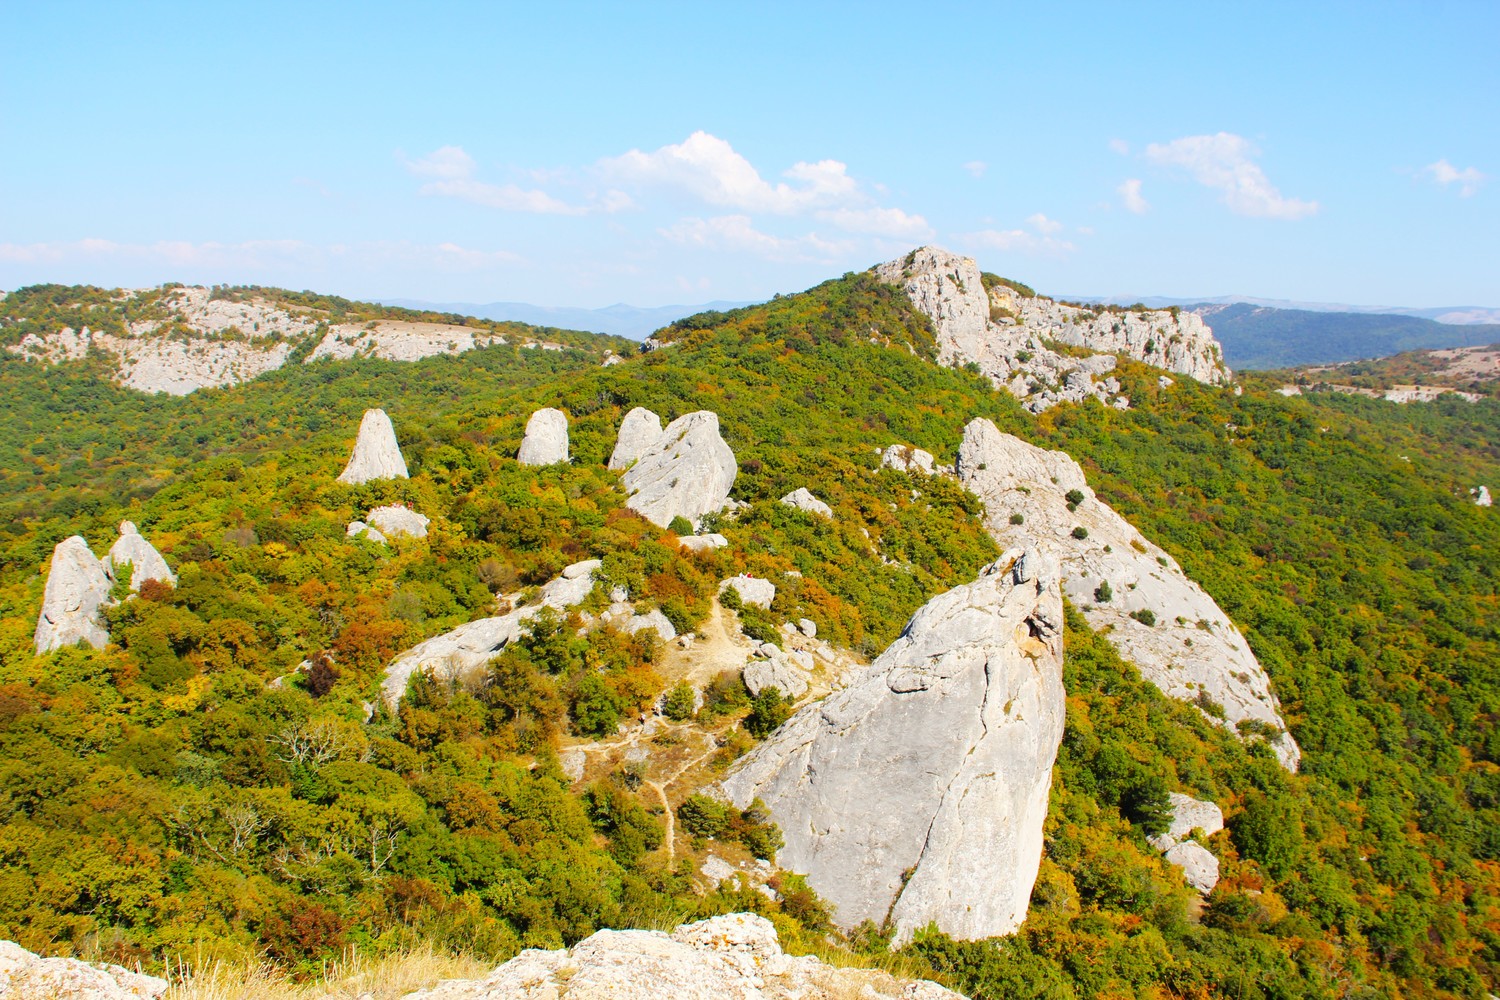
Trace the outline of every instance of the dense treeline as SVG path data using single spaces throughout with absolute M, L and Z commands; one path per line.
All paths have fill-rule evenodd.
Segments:
M 1350 396 L 1284 399 L 1255 384 L 1241 397 L 1123 364 L 1132 411 L 1062 406 L 1035 419 L 974 375 L 928 364 L 931 326 L 884 286 L 858 274 L 765 305 L 677 323 L 668 345 L 628 364 L 601 369 L 582 353 L 493 348 L 411 364 L 368 361 L 276 371 L 248 385 L 172 399 L 142 397 L 106 384 L 91 360 L 51 370 L 0 360 L 13 428 L 0 443 L 0 796 L 0 932 L 34 946 L 160 960 L 196 941 L 226 950 L 260 944 L 286 963 L 312 962 L 349 942 L 379 948 L 418 934 L 489 955 L 576 939 L 596 928 L 736 908 L 770 910 L 795 946 L 821 948 L 827 913 L 793 880 L 777 906 L 753 891 L 697 895 L 686 858 L 667 861 L 662 816 L 626 775 L 574 794 L 554 759 L 556 740 L 598 736 L 664 690 L 653 643 L 546 619 L 468 686 L 417 680 L 400 710 L 362 721 L 384 661 L 411 643 L 492 611 L 495 595 L 532 588 L 577 559 L 603 557 L 603 575 L 686 627 L 701 619 L 719 578 L 743 570 L 778 581 L 777 602 L 756 628 L 809 616 L 833 640 L 872 654 L 890 641 L 914 607 L 995 556 L 974 500 L 948 479 L 876 470 L 876 448 L 908 442 L 950 459 L 973 416 L 1080 459 L 1101 495 L 1175 556 L 1241 626 L 1271 674 L 1306 758 L 1300 777 L 1154 690 L 1070 613 L 1067 643 L 1068 720 L 1031 919 L 1012 940 L 959 945 L 926 933 L 901 954 L 976 996 L 1328 996 L 1367 992 L 1476 997 L 1493 988 L 1500 955 L 1500 665 L 1495 519 L 1467 499 L 1470 485 L 1500 482 L 1500 404 L 1444 402 L 1403 407 Z M 603 470 L 621 414 L 638 404 L 670 418 L 700 407 L 716 411 L 742 470 L 734 492 L 751 507 L 717 524 L 731 547 L 691 559 L 624 507 L 615 476 Z M 124 515 L 160 544 L 182 579 L 111 611 L 113 647 L 33 658 L 29 645 L 50 546 L 79 531 L 100 551 Z M 1203 904 L 1144 841 L 1173 789 L 1225 804 L 1229 828 L 1213 840 L 1225 877 Z M 353 488 L 333 483 L 364 406 L 391 411 L 414 478 Z M 512 461 L 526 416 L 542 404 L 571 413 L 572 466 L 530 470 Z M 344 537 L 343 525 L 372 504 L 404 501 L 435 518 L 430 539 L 382 547 Z M 716 690 L 704 719 L 733 749 L 774 720 L 777 707 Z M 835 508 L 832 527 L 774 501 L 805 485 Z M 690 822 L 760 842 L 755 823 L 694 808 Z M 845 946 L 875 952 L 881 928 L 863 928 Z

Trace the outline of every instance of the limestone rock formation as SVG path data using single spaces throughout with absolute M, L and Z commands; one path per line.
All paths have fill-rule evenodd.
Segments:
M 1169 862 L 1181 869 L 1187 882 L 1200 892 L 1206 894 L 1217 884 L 1219 873 L 1219 860 L 1202 845 L 1188 838 L 1195 829 L 1209 836 L 1224 828 L 1223 811 L 1214 803 L 1196 799 L 1181 793 L 1172 793 L 1169 798 L 1172 818 L 1166 831 L 1150 839 L 1152 846 L 1161 851 Z
M 346 536 L 351 538 L 363 536 L 371 541 L 384 544 L 387 540 L 384 534 L 364 521 L 357 520 L 349 523 L 346 529 Z
M 129 587 L 132 592 L 137 592 L 144 581 L 154 579 L 175 586 L 177 580 L 164 559 L 152 544 L 139 534 L 135 525 L 129 521 L 122 521 L 119 527 L 120 535 L 101 563 L 106 573 L 114 580 L 117 568 L 129 563 L 132 569 Z
M 83 642 L 101 650 L 108 642 L 109 638 L 100 615 L 100 609 L 108 601 L 111 582 L 103 564 L 95 558 L 86 541 L 80 536 L 74 535 L 57 544 L 54 550 L 34 639 L 38 655 Z
M 387 505 L 372 509 L 367 514 L 366 521 L 381 537 L 372 540 L 384 541 L 386 537 L 399 534 L 405 535 L 415 538 L 423 538 L 427 536 L 430 519 L 424 515 L 407 507 L 396 505 Z
M 768 687 L 774 687 L 784 695 L 799 699 L 810 689 L 805 672 L 783 651 L 773 645 L 770 650 L 763 650 L 764 659 L 753 659 L 745 666 L 742 675 L 746 687 L 752 696 L 757 696 Z
M 729 588 L 734 589 L 743 604 L 769 608 L 775 597 L 777 587 L 768 580 L 743 574 L 721 581 L 719 589 L 720 593 Z
M 169 987 L 168 980 L 131 971 L 119 966 L 102 963 L 87 963 L 73 958 L 37 956 L 11 941 L 0 941 L 0 997 L 27 1000 L 31 998 L 48 998 L 52 1000 L 138 1000 L 161 997 Z
M 804 487 L 787 494 L 779 500 L 781 504 L 827 518 L 832 518 L 832 510 L 827 504 L 820 500 Z
M 563 411 L 553 408 L 543 408 L 534 412 L 528 421 L 524 438 L 517 455 L 518 463 L 525 465 L 543 466 L 569 462 L 568 418 Z
M 1492 506 L 1493 501 L 1489 490 L 1487 486 L 1482 485 L 1478 487 L 1475 502 L 1476 506 L 1487 507 Z
M 1062 605 L 1056 565 L 1036 551 L 1013 549 L 982 571 L 977 580 L 937 596 L 916 612 L 901 635 L 878 659 L 829 698 L 801 709 L 766 741 L 737 763 L 720 788 L 741 809 L 760 797 L 781 827 L 787 844 L 777 859 L 782 868 L 805 873 L 811 886 L 834 907 L 834 919 L 842 928 L 891 918 L 899 944 L 931 920 L 955 939 L 975 939 L 1011 933 L 1024 918 L 1041 857 L 1051 771 L 1063 730 Z
M 626 505 L 660 527 L 666 528 L 676 516 L 681 516 L 696 524 L 703 515 L 723 510 L 739 468 L 733 453 L 720 435 L 718 416 L 710 411 L 696 411 L 674 420 L 623 475 L 622 482 L 629 495 Z
M 963 1000 L 962 996 L 928 981 L 900 981 L 881 971 L 834 968 L 811 956 L 794 957 L 783 954 L 773 924 L 756 914 L 734 913 L 680 926 L 671 932 L 640 930 L 601 930 L 570 948 L 553 951 L 528 949 L 495 970 L 485 980 L 451 981 L 406 996 L 403 1000 L 557 1000 L 565 995 L 570 1000 L 827 1000 Z
M 1028 539 L 1062 566 L 1065 592 L 1096 629 L 1107 629 L 1110 641 L 1167 695 L 1199 705 L 1213 721 L 1233 728 L 1243 721 L 1263 731 L 1286 769 L 1296 771 L 1301 752 L 1287 730 L 1268 678 L 1238 630 L 1208 594 L 1188 578 L 1175 561 L 1093 494 L 1078 464 L 1061 451 L 1046 451 L 998 430 L 989 420 L 976 419 L 967 426 L 957 466 L 961 481 L 986 504 L 986 527 L 1003 547 Z M 1020 515 L 1022 524 L 1011 524 L 1012 515 Z
M 438 676 L 460 678 L 485 664 L 519 636 L 525 623 L 546 607 L 561 611 L 582 601 L 593 588 L 595 573 L 602 564 L 599 560 L 590 560 L 567 567 L 560 576 L 541 588 L 537 603 L 516 609 L 504 615 L 469 622 L 447 633 L 429 639 L 396 657 L 386 668 L 382 681 L 382 696 L 393 712 L 398 705 L 414 672 L 430 669 Z
M 999 284 L 987 290 L 976 262 L 930 245 L 874 268 L 877 277 L 903 288 L 917 309 L 932 319 L 937 335 L 939 363 L 958 367 L 973 362 L 996 385 L 1019 397 L 1034 413 L 1062 401 L 1080 401 L 1092 398 L 1123 408 L 1129 405 L 1115 377 L 1105 377 L 1114 367 L 1114 354 L 1124 354 L 1172 371 L 1214 383 L 1228 382 L 1231 373 L 1222 364 L 1220 348 L 1209 329 L 1196 314 L 1160 310 L 1143 312 L 1070 306 Z M 1061 342 L 1099 353 L 1093 358 L 1076 359 L 1052 350 L 1047 341 Z
M 882 468 L 889 468 L 905 472 L 919 472 L 929 475 L 935 474 L 937 470 L 934 455 L 922 449 L 893 443 L 882 454 L 880 464 Z
M 724 535 L 717 533 L 708 533 L 710 534 L 682 536 L 678 538 L 679 545 L 683 548 L 695 553 L 714 550 L 720 548 L 727 547 L 728 541 Z
M 339 482 L 356 485 L 378 479 L 408 478 L 407 468 L 399 447 L 391 420 L 382 409 L 371 409 L 364 413 L 350 460 L 338 478 Z
M 664 433 L 660 416 L 645 407 L 635 407 L 626 414 L 621 423 L 615 448 L 608 463 L 608 469 L 616 471 L 625 471 Z

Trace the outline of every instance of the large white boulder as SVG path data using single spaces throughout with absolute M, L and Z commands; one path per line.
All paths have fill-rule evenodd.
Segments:
M 710 411 L 695 411 L 673 421 L 624 474 L 621 480 L 628 494 L 626 505 L 660 527 L 666 528 L 676 516 L 681 516 L 696 524 L 703 515 L 723 509 L 739 469 L 733 453 L 720 434 L 718 416 Z
M 734 589 L 743 604 L 769 608 L 775 599 L 776 587 L 769 580 L 744 574 L 740 574 L 721 582 L 719 589 L 721 594 L 727 589 Z
M 176 578 L 163 558 L 155 547 L 139 533 L 134 523 L 123 520 L 119 527 L 120 535 L 102 561 L 105 571 L 112 579 L 116 578 L 118 568 L 127 564 L 131 566 L 130 590 L 136 592 L 146 580 L 153 579 L 176 586 Z
M 111 582 L 103 564 L 94 556 L 87 543 L 81 536 L 74 535 L 57 544 L 54 550 L 34 638 L 36 653 L 41 654 L 83 642 L 101 650 L 110 640 L 99 612 L 109 598 Z
M 1288 770 L 1296 771 L 1301 752 L 1288 732 L 1267 675 L 1237 628 L 1204 590 L 1186 576 L 1178 564 L 1093 493 L 1079 464 L 1063 452 L 1043 450 L 1001 431 L 982 417 L 968 424 L 957 462 L 960 480 L 986 504 L 985 526 L 1002 546 L 1030 543 L 1061 564 L 1065 592 L 1096 630 L 1105 630 L 1111 643 L 1166 695 L 1199 705 L 1214 722 L 1233 728 L 1244 722 L 1265 731 L 1276 756 Z
M 643 407 L 635 407 L 626 414 L 621 423 L 616 444 L 608 464 L 610 470 L 623 471 L 629 468 L 664 432 L 659 414 Z
M 742 679 L 752 696 L 759 696 L 765 689 L 774 687 L 782 694 L 799 700 L 807 691 L 809 684 L 806 672 L 783 651 L 773 646 L 762 658 L 753 659 L 743 668 Z
M 694 553 L 705 552 L 727 547 L 728 541 L 724 535 L 717 533 L 708 533 L 710 534 L 681 536 L 678 540 L 680 547 Z
M 52 1000 L 143 1000 L 162 996 L 169 987 L 168 980 L 131 971 L 120 966 L 103 963 L 89 963 L 71 958 L 37 956 L 9 940 L 0 942 L 0 997 L 24 1000 L 31 998 L 48 998 Z
M 408 478 L 408 472 L 389 417 L 382 409 L 366 410 L 361 422 L 357 439 L 349 462 L 338 478 L 339 482 L 355 485 L 378 479 Z
M 826 518 L 832 518 L 832 509 L 804 487 L 793 491 L 780 499 L 781 504 Z
M 890 468 L 904 472 L 919 472 L 929 475 L 936 473 L 935 457 L 925 450 L 906 445 L 892 444 L 882 454 L 880 465 L 884 468 Z
M 1173 792 L 1170 796 L 1171 819 L 1165 832 L 1149 839 L 1152 846 L 1162 852 L 1167 861 L 1182 870 L 1187 883 L 1204 895 L 1211 892 L 1219 879 L 1219 861 L 1209 850 L 1189 837 L 1196 830 L 1208 837 L 1223 829 L 1224 823 L 1222 811 L 1215 803 Z
M 525 465 L 543 466 L 569 462 L 568 418 L 563 411 L 553 408 L 543 408 L 534 412 L 528 421 L 524 438 L 517 455 L 518 463 Z
M 1023 921 L 1041 857 L 1052 766 L 1063 731 L 1062 604 L 1056 566 L 1036 552 L 1017 549 L 981 571 L 979 579 L 935 597 L 915 613 L 898 640 L 845 687 L 819 703 L 805 707 L 736 765 L 721 784 L 723 794 L 739 808 L 762 798 L 787 841 L 777 860 L 784 869 L 805 873 L 811 886 L 834 907 L 834 920 L 843 928 L 892 919 L 898 945 L 930 921 L 957 939 L 977 939 L 1012 933 Z
M 378 538 L 371 534 L 372 540 L 384 541 L 386 537 L 399 534 L 417 538 L 426 537 L 430 520 L 424 515 L 407 507 L 398 505 L 387 505 L 372 509 L 367 513 L 366 522 L 380 534 Z
M 564 996 L 576 1000 L 804 1000 L 838 1000 L 842 998 L 891 998 L 895 1000 L 964 1000 L 960 995 L 928 981 L 899 982 L 884 972 L 830 966 L 811 956 L 794 957 L 783 954 L 774 926 L 762 916 L 736 912 L 681 926 L 670 932 L 646 930 L 601 930 L 567 950 L 526 949 L 482 980 L 450 980 L 408 995 L 402 1000 L 556 1000 Z

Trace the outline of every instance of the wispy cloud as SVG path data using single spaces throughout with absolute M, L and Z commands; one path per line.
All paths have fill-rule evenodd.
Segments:
M 1031 229 L 988 229 L 964 235 L 963 239 L 972 244 L 1003 251 L 1022 253 L 1031 256 L 1063 257 L 1077 249 L 1074 243 L 1054 235 L 1064 228 L 1063 224 L 1040 213 L 1035 213 L 1026 220 Z
M 978 160 L 974 160 L 963 164 L 963 169 L 970 173 L 974 177 L 978 178 L 983 176 L 987 170 L 988 166 L 986 162 Z
M 1063 224 L 1049 218 L 1041 213 L 1035 213 L 1026 220 L 1032 227 L 1040 233 L 1049 235 L 1058 232 L 1063 228 Z
M 846 232 L 871 235 L 895 239 L 922 241 L 932 238 L 934 231 L 922 216 L 907 213 L 897 208 L 870 207 L 866 208 L 847 208 L 821 211 L 815 214 L 819 220 L 828 222 Z
M 439 148 L 417 159 L 402 159 L 408 171 L 418 177 L 431 178 L 418 189 L 421 195 L 453 198 L 504 211 L 538 214 L 572 215 L 576 216 L 599 212 L 614 213 L 631 207 L 632 200 L 621 191 L 609 190 L 581 204 L 567 202 L 539 188 L 524 188 L 513 183 L 497 184 L 476 179 L 477 163 L 462 147 L 449 145 Z
M 776 236 L 757 229 L 749 215 L 733 214 L 708 218 L 690 217 L 681 219 L 672 225 L 658 230 L 660 236 L 672 243 L 706 249 L 746 253 L 772 260 L 834 259 L 851 248 L 846 244 L 823 239 L 813 233 L 800 237 L 789 238 Z
M 1129 156 L 1131 149 L 1130 145 L 1126 140 L 1116 138 L 1110 140 L 1108 144 L 1109 148 L 1114 152 L 1123 156 Z
M 1294 220 L 1314 214 L 1320 209 L 1317 202 L 1283 196 L 1255 161 L 1258 150 L 1245 138 L 1231 133 L 1221 132 L 1216 134 L 1183 137 L 1164 144 L 1149 144 L 1144 154 L 1147 160 L 1158 165 L 1183 168 L 1200 184 L 1219 191 L 1226 206 L 1237 215 Z
M 1456 168 L 1444 158 L 1423 168 L 1421 172 L 1427 175 L 1437 184 L 1444 187 L 1455 184 L 1459 184 L 1459 193 L 1461 197 L 1471 197 L 1488 178 L 1485 174 L 1471 166 L 1460 170 Z
M 1151 207 L 1142 194 L 1142 180 L 1132 178 L 1123 182 L 1117 189 L 1125 208 L 1135 214 L 1145 214 Z

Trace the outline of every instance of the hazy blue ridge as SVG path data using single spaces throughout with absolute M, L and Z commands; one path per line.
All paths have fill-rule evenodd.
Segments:
M 521 322 L 527 324 L 610 334 L 642 340 L 656 330 L 681 318 L 707 311 L 724 311 L 755 303 L 744 301 L 716 301 L 694 305 L 667 305 L 656 307 L 636 307 L 624 303 L 596 309 L 559 306 L 545 306 L 516 302 L 496 302 L 484 304 L 460 303 L 436 303 L 404 299 L 381 300 L 386 305 L 466 315 L 488 320 Z
M 1226 361 L 1232 369 L 1270 369 L 1334 363 L 1387 356 L 1410 350 L 1485 345 L 1500 341 L 1500 325 L 1454 325 L 1412 316 L 1364 313 L 1343 313 L 1271 308 L 1239 303 L 1225 306 L 1200 304 L 1188 307 L 1204 317 L 1223 347 Z

